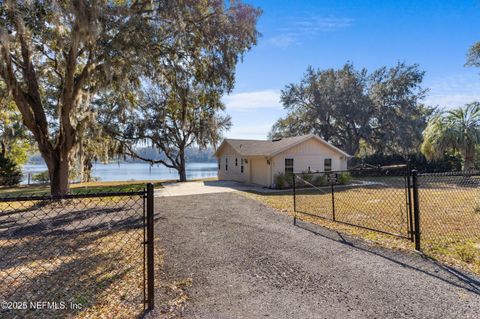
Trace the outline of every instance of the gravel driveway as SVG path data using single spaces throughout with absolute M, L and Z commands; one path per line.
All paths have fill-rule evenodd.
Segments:
M 294 227 L 290 218 L 238 193 L 220 193 L 202 195 L 156 198 L 157 213 L 161 215 L 156 230 L 161 239 L 159 243 L 165 250 L 164 276 L 171 280 L 192 277 L 193 283 L 187 290 L 189 299 L 180 315 L 186 318 L 408 318 L 477 318 L 480 311 L 480 284 L 477 278 L 460 273 L 417 255 L 373 247 L 360 240 L 355 239 L 306 223 L 300 223 L 298 227 Z M 162 317 L 158 309 L 154 317 Z

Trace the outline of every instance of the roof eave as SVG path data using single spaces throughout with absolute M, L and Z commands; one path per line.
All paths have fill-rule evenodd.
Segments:
M 230 143 L 229 143 L 228 139 L 224 139 L 220 145 L 217 149 L 214 154 L 214 156 L 218 158 L 219 157 L 219 153 L 220 151 L 224 146 L 226 144 L 230 145 L 240 156 L 247 156 L 241 152 Z
M 215 150 L 214 155 L 214 156 L 218 158 L 219 157 L 219 153 L 220 151 L 223 147 L 226 142 L 226 140 L 224 139 L 218 148 Z

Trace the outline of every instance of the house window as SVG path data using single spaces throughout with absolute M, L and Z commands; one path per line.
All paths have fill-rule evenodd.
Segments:
M 228 157 L 226 157 L 225 160 L 225 170 L 228 171 Z
M 235 158 L 235 166 L 238 166 L 238 158 Z
M 331 171 L 332 169 L 332 159 L 328 158 L 324 160 L 324 171 Z
M 218 170 L 222 169 L 221 168 L 221 162 L 219 158 L 218 163 Z
M 245 172 L 244 171 L 244 161 L 242 157 L 241 162 L 241 168 L 240 166 L 241 170 L 241 173 Z
M 287 158 L 286 160 L 285 158 L 285 174 L 290 174 L 294 172 L 294 160 L 292 159 Z

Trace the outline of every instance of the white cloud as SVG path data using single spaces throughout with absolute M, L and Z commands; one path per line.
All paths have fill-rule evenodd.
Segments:
M 265 140 L 268 134 L 272 127 L 273 123 L 271 124 L 267 124 L 247 126 L 233 126 L 232 129 L 225 135 L 229 138 L 250 139 L 254 139 Z
M 443 107 L 452 108 L 458 107 L 476 101 L 480 101 L 480 93 L 475 94 L 453 94 L 437 95 L 429 96 L 426 100 L 427 105 Z
M 274 90 L 264 90 L 260 91 L 256 91 L 239 93 L 232 94 L 228 96 L 224 97 L 224 102 L 227 108 L 227 111 L 236 110 L 253 110 L 261 108 L 263 109 L 268 108 L 275 108 L 277 109 L 282 107 L 280 100 L 280 91 Z
M 272 38 L 269 39 L 269 43 L 270 41 L 274 46 L 282 48 L 285 48 L 298 43 L 298 42 L 295 36 L 293 35 L 285 34 L 281 34 L 283 35 L 276 36 Z
M 296 32 L 300 34 L 316 34 L 322 32 L 330 31 L 334 31 L 352 26 L 354 19 L 341 17 L 332 17 L 310 16 L 303 17 L 294 17 L 290 18 L 287 27 L 279 29 L 288 32 Z
M 435 80 L 429 85 L 430 91 L 425 101 L 426 104 L 429 105 L 449 108 L 458 107 L 476 101 L 480 101 L 480 76 L 476 73 L 469 73 L 456 75 Z
M 328 17 L 309 15 L 304 16 L 290 17 L 285 23 L 279 27 L 277 31 L 279 34 L 267 40 L 275 46 L 283 48 L 296 44 L 299 44 L 301 38 L 307 37 L 311 38 L 316 36 L 321 33 L 334 31 L 352 26 L 354 19 L 341 17 Z

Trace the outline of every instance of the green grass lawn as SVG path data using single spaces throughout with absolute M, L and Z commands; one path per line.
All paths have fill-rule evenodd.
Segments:
M 73 194 L 81 194 L 99 192 L 117 192 L 140 191 L 144 189 L 149 182 L 153 183 L 155 188 L 162 187 L 162 182 L 158 181 L 116 181 L 114 182 L 93 182 L 73 184 L 70 185 L 70 192 Z M 30 196 L 39 195 L 50 195 L 50 187 L 47 183 L 43 185 L 23 185 L 7 188 L 0 188 L 0 197 Z

